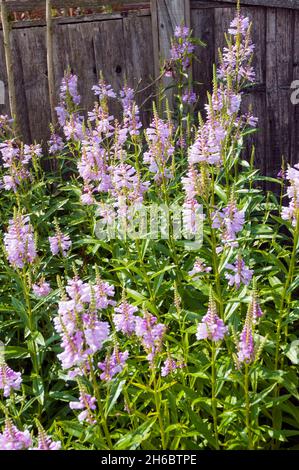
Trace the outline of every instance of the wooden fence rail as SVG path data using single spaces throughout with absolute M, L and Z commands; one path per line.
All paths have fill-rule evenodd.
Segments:
M 91 8 L 97 8 L 109 5 L 113 6 L 114 5 L 127 4 L 131 5 L 143 3 L 140 0 L 52 0 L 52 7 L 58 9 L 70 8 L 74 7 Z M 46 4 L 45 0 L 6 0 L 5 2 L 8 12 L 21 12 L 35 10 L 46 10 Z M 150 2 L 143 2 L 148 3 Z
M 57 102 L 60 82 L 65 69 L 69 67 L 78 75 L 83 110 L 91 109 L 94 99 L 91 90 L 102 70 L 106 79 L 117 91 L 125 81 L 134 88 L 147 90 L 137 94 L 139 104 L 145 103 L 141 113 L 143 121 L 147 124 L 151 114 L 149 97 L 154 90 L 149 86 L 159 72 L 159 56 L 167 58 L 174 27 L 183 21 L 191 25 L 195 36 L 201 38 L 208 46 L 196 48 L 199 61 L 195 63 L 192 73 L 194 80 L 200 83 L 195 88 L 199 98 L 199 109 L 203 110 L 212 77 L 212 66 L 218 57 L 218 48 L 224 46 L 224 33 L 235 13 L 235 0 L 153 0 L 149 1 L 119 0 L 61 0 L 11 1 L 1 1 L 3 27 L 0 31 L 0 78 L 5 84 L 6 96 L 5 105 L 0 105 L 0 114 L 11 113 L 17 115 L 21 134 L 26 142 L 46 140 L 49 134 L 48 124 L 54 117 L 53 109 Z M 241 0 L 243 13 L 253 21 L 253 39 L 255 46 L 256 85 L 244 96 L 244 105 L 252 104 L 254 113 L 258 116 L 260 131 L 249 139 L 255 145 L 258 166 L 269 175 L 277 175 L 283 155 L 291 164 L 299 161 L 299 105 L 291 104 L 291 83 L 299 78 L 299 0 Z M 75 7 L 97 8 L 107 4 L 132 6 L 132 11 L 88 15 L 75 17 L 50 17 L 52 9 Z M 47 19 L 13 22 L 8 25 L 5 21 L 11 11 L 47 10 Z M 119 109 L 117 104 L 113 104 L 113 114 L 118 115 Z

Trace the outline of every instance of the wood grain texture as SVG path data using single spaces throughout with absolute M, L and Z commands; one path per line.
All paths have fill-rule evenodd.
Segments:
M 289 159 L 290 163 L 294 164 L 299 162 L 299 91 L 294 98 L 297 98 L 298 103 L 292 105 L 292 124 L 290 130 L 291 147 Z M 293 51 L 293 63 L 292 80 L 297 82 L 295 85 L 298 91 L 299 89 L 299 48 L 295 46 L 299 43 L 299 12 L 294 12 L 294 27 L 293 42 L 294 46 Z M 292 88 L 291 93 L 292 93 L 296 90 Z
M 9 98 L 10 114 L 15 120 L 16 131 L 19 132 L 19 119 L 17 109 L 17 102 L 15 78 L 13 67 L 13 60 L 10 28 L 8 10 L 5 1 L 1 1 L 1 19 L 3 31 L 3 39 L 5 60 L 7 76 L 8 96 Z
M 152 34 L 151 22 L 149 17 L 135 17 L 124 18 L 123 23 L 125 47 L 125 56 L 126 78 L 128 85 L 136 90 L 136 101 L 140 107 L 140 115 L 142 120 L 145 125 L 149 125 L 152 104 L 150 98 L 154 92 L 154 86 L 150 86 L 153 82 L 155 76 L 154 57 Z
M 157 65 L 159 61 L 162 63 L 170 58 L 171 40 L 173 38 L 175 27 L 184 24 L 190 26 L 190 4 L 189 0 L 151 0 L 151 10 L 156 30 L 153 28 L 155 63 L 156 77 L 159 73 Z M 168 100 L 170 108 L 172 109 L 174 104 L 173 101 L 173 94 L 171 90 L 167 90 L 165 94 Z M 168 88 L 171 84 L 171 79 L 165 77 L 163 81 L 164 88 Z
M 206 47 L 196 46 L 195 54 L 200 59 L 194 62 L 193 67 L 194 90 L 199 98 L 198 109 L 202 114 L 204 111 L 204 106 L 207 102 L 207 91 L 211 92 L 213 75 L 213 65 L 215 62 L 215 17 L 213 9 L 205 9 L 201 10 L 191 10 L 191 29 L 192 27 L 194 37 L 201 39 L 206 45 Z
M 68 67 L 79 76 L 79 91 L 82 97 L 82 113 L 92 108 L 95 98 L 90 88 L 97 82 L 101 69 L 106 79 L 117 92 L 126 80 L 130 87 L 145 90 L 136 95 L 139 105 L 146 101 L 140 115 L 147 125 L 151 114 L 151 103 L 147 99 L 153 91 L 152 87 L 147 87 L 159 68 L 158 54 L 159 50 L 167 57 L 170 40 L 174 27 L 184 18 L 186 5 L 185 0 L 152 0 L 152 20 L 148 9 L 131 14 L 96 15 L 77 18 L 53 18 L 53 56 L 55 80 L 55 99 L 57 103 L 61 78 Z M 245 0 L 241 11 L 253 21 L 253 41 L 255 45 L 254 66 L 256 70 L 256 85 L 246 91 L 243 98 L 243 111 L 252 105 L 253 112 L 259 119 L 259 131 L 251 136 L 245 145 L 248 157 L 252 143 L 256 148 L 256 163 L 262 171 L 270 175 L 277 175 L 283 155 L 291 164 L 299 161 L 299 106 L 291 103 L 291 82 L 299 79 L 299 11 L 288 8 L 289 2 L 284 2 L 285 8 L 263 7 Z M 20 125 L 25 142 L 37 140 L 46 140 L 49 134 L 48 125 L 50 119 L 49 96 L 47 81 L 46 34 L 45 21 L 31 22 L 15 23 L 11 34 L 13 61 L 13 73 L 16 78 L 17 111 L 20 116 Z M 196 8 L 191 8 L 190 21 L 195 34 L 207 44 L 207 48 L 197 47 L 199 62 L 193 65 L 193 80 L 202 83 L 195 86 L 199 96 L 199 110 L 204 110 L 207 90 L 211 90 L 212 65 L 217 59 L 218 47 L 224 46 L 224 33 L 235 13 L 235 8 L 230 1 L 221 1 L 196 2 Z M 6 105 L 0 105 L 1 114 L 9 113 L 3 34 L 0 29 L 0 77 L 5 83 Z M 116 117 L 120 117 L 120 106 L 115 102 L 111 102 L 111 110 Z M 267 0 L 260 0 L 259 4 L 264 5 Z
M 278 8 L 299 9 L 299 0 L 240 0 L 241 6 L 246 5 L 270 7 Z M 206 3 L 201 0 L 192 0 L 192 6 L 196 7 L 196 5 L 202 3 L 219 4 L 223 3 L 228 4 L 234 4 L 236 7 L 236 0 L 208 0 Z
M 127 5 L 146 4 L 150 3 L 146 1 L 143 2 L 139 0 L 74 0 L 53 0 L 52 2 L 53 8 L 68 8 L 72 7 L 93 8 L 98 8 L 102 6 L 106 6 L 107 4 L 114 5 L 118 5 L 122 4 Z M 21 11 L 30 11 L 36 9 L 40 10 L 46 8 L 45 1 L 43 0 L 8 0 L 4 3 L 6 3 L 8 11 L 16 12 Z
M 20 93 L 25 92 L 26 105 L 26 112 L 21 120 L 27 121 L 31 140 L 39 141 L 47 139 L 49 135 L 48 125 L 49 125 L 51 118 L 48 89 L 47 70 L 46 39 L 46 29 L 43 27 L 36 30 L 14 30 L 13 34 L 19 54 L 20 65 L 22 69 L 22 76 L 23 86 L 19 81 L 20 76 L 18 73 L 17 92 L 17 97 Z

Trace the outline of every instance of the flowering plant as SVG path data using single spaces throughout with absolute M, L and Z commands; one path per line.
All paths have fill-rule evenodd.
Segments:
M 250 21 L 238 11 L 228 30 L 227 42 L 214 75 L 212 94 L 208 94 L 204 115 L 196 119 L 194 109 L 196 98 L 188 73 L 194 59 L 195 43 L 188 28 L 182 25 L 176 29 L 169 62 L 162 72 L 176 80 L 176 108 L 165 105 L 164 112 L 158 112 L 154 104 L 151 124 L 144 131 L 133 89 L 126 85 L 117 93 L 101 76 L 94 88 L 95 106 L 86 116 L 80 114 L 80 84 L 76 76 L 68 72 L 62 81 L 57 112 L 60 127 L 52 130 L 48 152 L 56 163 L 55 172 L 43 171 L 41 145 L 23 145 L 14 135 L 7 116 L 1 116 L 1 227 L 2 233 L 0 307 L 0 338 L 4 345 L 4 355 L 0 357 L 1 434 L 0 449 L 68 450 L 73 449 L 229 449 L 296 448 L 295 439 L 299 433 L 298 412 L 294 403 L 298 398 L 298 330 L 299 306 L 296 294 L 298 287 L 299 193 L 299 166 L 288 167 L 281 178 L 263 178 L 254 167 L 254 152 L 249 163 L 244 157 L 244 142 L 247 134 L 256 130 L 257 120 L 241 103 L 246 87 L 254 82 L 253 51 Z M 144 219 L 140 215 L 147 206 L 160 211 L 166 222 L 160 232 L 153 226 L 137 232 Z M 117 120 L 110 112 L 110 100 L 118 100 L 122 107 L 122 120 Z M 266 198 L 263 184 L 270 182 L 280 188 L 280 195 L 269 191 Z M 177 235 L 181 224 L 186 237 Z M 176 222 L 169 223 L 170 211 Z

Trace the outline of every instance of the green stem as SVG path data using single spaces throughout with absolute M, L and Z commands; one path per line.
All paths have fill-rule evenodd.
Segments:
M 94 373 L 93 366 L 91 359 L 89 359 L 90 370 L 90 374 L 96 398 L 100 416 L 101 418 L 101 423 L 104 433 L 108 446 L 109 450 L 113 450 L 113 446 L 109 431 L 107 425 L 106 419 L 105 417 L 103 408 L 100 394 L 99 389 L 96 378 Z M 100 430 L 100 425 L 99 428 Z
M 26 308 L 28 320 L 28 325 L 32 342 L 32 346 L 33 350 L 30 352 L 34 373 L 38 376 L 40 375 L 39 370 L 39 364 L 38 357 L 35 340 L 34 340 L 33 336 L 36 330 L 31 306 L 30 295 L 27 284 L 27 275 L 24 267 L 21 275 L 21 279 Z
M 274 370 L 282 369 L 284 364 L 284 357 L 279 358 L 282 332 L 282 325 L 284 317 L 285 303 L 289 306 L 291 299 L 291 294 L 287 292 L 293 280 L 296 263 L 296 255 L 297 247 L 299 239 L 299 212 L 297 215 L 297 222 L 294 235 L 294 240 L 292 253 L 287 278 L 284 286 L 280 304 L 279 312 L 279 316 L 277 320 L 276 341 Z M 279 407 L 274 408 L 272 420 L 274 430 L 279 431 L 281 426 L 281 411 Z M 277 384 L 274 391 L 274 397 L 278 398 L 280 394 L 280 386 L 281 385 Z M 288 330 L 286 325 L 285 333 L 285 337 L 287 337 Z M 274 440 L 272 447 L 273 449 L 277 448 Z M 277 444 L 279 447 L 279 443 L 277 440 Z
M 153 378 L 154 382 L 154 393 L 156 409 L 157 414 L 159 422 L 160 431 L 162 447 L 162 450 L 166 450 L 166 444 L 164 428 L 164 421 L 161 412 L 161 392 L 158 392 L 157 382 L 156 378 L 156 374 L 157 373 L 153 372 L 154 376 Z
M 218 432 L 217 413 L 217 408 L 216 387 L 216 349 L 215 344 L 216 343 L 212 342 L 211 349 L 211 364 L 212 386 L 212 404 L 213 424 L 217 451 L 218 450 L 220 449 Z
M 245 365 L 244 383 L 245 401 L 246 426 L 248 438 L 248 448 L 249 450 L 253 450 L 252 434 L 251 429 L 251 411 L 249 393 L 249 367 L 247 363 Z
M 299 239 L 299 215 L 298 213 L 296 228 L 295 228 L 293 248 L 290 262 L 288 274 L 286 280 L 283 291 L 279 311 L 279 316 L 277 322 L 276 340 L 275 361 L 275 370 L 277 370 L 279 365 L 279 359 L 280 345 L 282 324 L 284 316 L 283 314 L 284 312 L 285 301 L 290 301 L 290 295 L 287 296 L 287 291 L 291 284 L 293 279 L 296 262 L 296 255 L 297 247 Z

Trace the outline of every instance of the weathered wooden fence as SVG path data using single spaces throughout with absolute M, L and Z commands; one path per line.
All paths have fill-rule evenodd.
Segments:
M 75 0 L 52 0 L 51 5 L 56 8 L 81 5 L 90 7 L 121 3 L 132 4 L 132 11 L 109 14 L 95 14 L 86 16 L 53 18 L 48 25 L 45 20 L 26 21 L 9 23 L 12 28 L 10 36 L 12 65 L 19 125 L 25 141 L 44 140 L 48 137 L 48 124 L 51 118 L 48 76 L 53 75 L 53 102 L 57 101 L 59 85 L 65 69 L 69 66 L 79 77 L 83 108 L 88 110 L 93 104 L 92 85 L 96 83 L 100 70 L 116 90 L 126 81 L 132 86 L 145 90 L 137 95 L 139 104 L 145 103 L 142 109 L 142 117 L 147 124 L 150 114 L 150 102 L 145 99 L 154 91 L 149 85 L 159 72 L 159 55 L 166 56 L 174 26 L 183 22 L 191 25 L 195 35 L 208 44 L 206 48 L 199 47 L 197 52 L 201 62 L 194 64 L 193 78 L 202 84 L 196 87 L 200 97 L 199 108 L 203 109 L 212 76 L 212 64 L 217 60 L 218 48 L 224 46 L 224 34 L 235 12 L 235 0 L 204 1 L 174 0 L 129 1 Z M 245 104 L 252 103 L 254 113 L 258 116 L 260 131 L 250 139 L 256 146 L 256 157 L 259 167 L 268 174 L 276 174 L 280 167 L 282 155 L 291 163 L 299 161 L 299 105 L 291 104 L 291 82 L 299 78 L 299 0 L 241 0 L 243 12 L 253 20 L 253 39 L 256 45 L 254 64 L 257 72 L 256 84 L 245 97 Z M 0 80 L 4 81 L 6 92 L 5 105 L 0 105 L 0 114 L 9 113 L 8 81 L 3 34 L 0 30 Z M 46 0 L 4 1 L 7 11 L 21 11 L 46 7 Z M 50 61 L 47 55 L 47 45 L 53 46 Z M 136 9 L 136 4 L 142 4 L 142 8 Z M 115 104 L 114 114 L 119 112 Z

